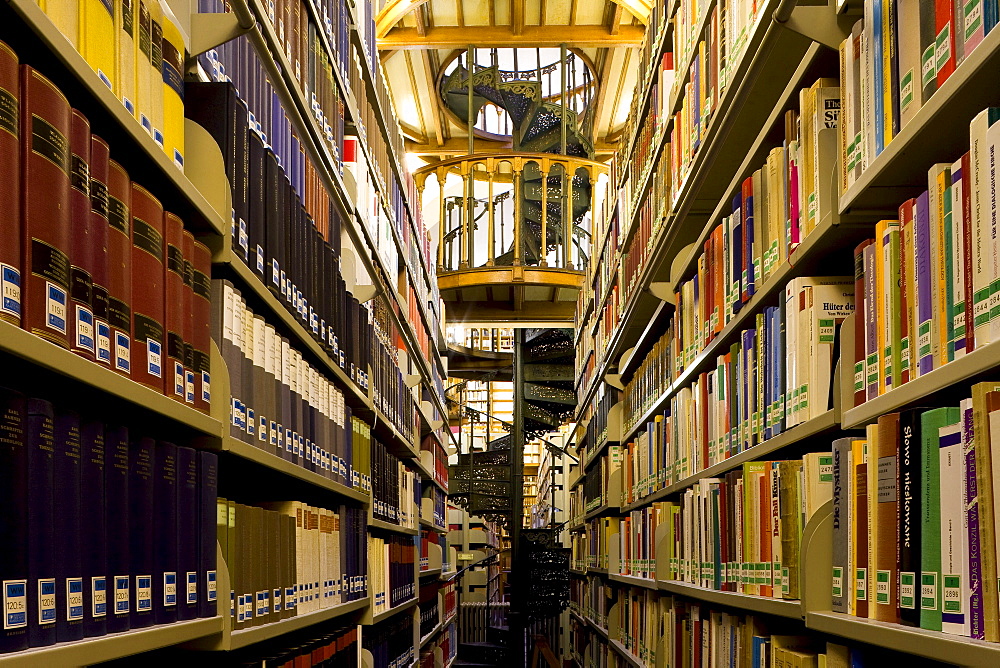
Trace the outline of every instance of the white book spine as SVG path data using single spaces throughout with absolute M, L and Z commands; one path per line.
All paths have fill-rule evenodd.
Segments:
M 987 135 L 989 116 L 989 110 L 983 110 L 970 123 L 970 164 L 972 172 L 972 186 L 970 190 L 970 203 L 972 210 L 972 276 L 974 300 L 973 323 L 976 348 L 980 348 L 992 340 L 992 333 L 990 323 L 990 299 L 991 283 L 994 276 L 993 269 L 993 249 L 990 237 L 988 193 L 989 166 L 987 162 Z
M 965 471 L 964 451 L 961 436 L 962 426 L 960 422 L 939 429 L 940 485 L 944 493 L 940 494 L 941 556 L 941 581 L 943 586 L 942 607 L 942 628 L 944 632 L 968 636 L 970 625 L 966 599 L 968 595 L 968 539 L 964 499 Z

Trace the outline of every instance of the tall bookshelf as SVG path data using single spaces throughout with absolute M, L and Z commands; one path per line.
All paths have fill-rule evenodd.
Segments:
M 450 446 L 443 392 L 444 364 L 438 351 L 444 340 L 442 303 L 438 296 L 428 238 L 409 175 L 401 169 L 402 139 L 373 45 L 365 40 L 374 14 L 371 7 L 345 3 L 343 68 L 332 69 L 346 118 L 367 162 L 370 201 L 359 201 L 359 174 L 345 171 L 342 156 L 333 152 L 297 79 L 264 2 L 231 2 L 232 14 L 199 14 L 200 4 L 181 0 L 166 2 L 186 37 L 184 65 L 188 82 L 209 79 L 196 56 L 240 35 L 260 60 L 293 132 L 344 222 L 341 268 L 349 289 L 361 302 L 377 301 L 392 335 L 390 354 L 406 387 L 404 406 L 398 411 L 340 363 L 327 345 L 234 252 L 230 190 L 220 149 L 206 131 L 186 120 L 185 169 L 178 169 L 35 2 L 16 0 L 5 4 L 0 39 L 11 46 L 21 59 L 51 79 L 112 148 L 112 157 L 185 221 L 185 227 L 212 251 L 211 279 L 229 281 L 248 305 L 294 347 L 313 370 L 342 395 L 343 403 L 397 461 L 404 463 L 420 482 L 424 493 L 414 501 L 412 528 L 371 518 L 358 538 L 397 536 L 420 553 L 419 531 L 445 532 L 444 517 L 435 517 L 433 499 L 447 494 L 447 450 Z M 233 435 L 229 371 L 220 352 L 221 342 L 213 340 L 211 354 L 212 389 L 210 411 L 198 411 L 6 322 L 0 322 L 0 356 L 6 371 L 3 384 L 17 387 L 18 379 L 31 379 L 22 389 L 29 394 L 48 387 L 46 396 L 82 411 L 98 409 L 123 415 L 154 437 L 218 454 L 219 493 L 249 503 L 295 500 L 325 508 L 370 509 L 371 492 L 325 473 L 322 464 L 308 467 Z M 437 580 L 455 559 L 439 549 L 427 567 L 414 560 L 413 597 L 376 614 L 369 596 L 247 628 L 233 628 L 229 602 L 230 572 L 219 545 L 217 564 L 219 614 L 0 655 L 0 665 L 85 666 L 153 651 L 164 653 L 246 651 L 338 627 L 356 626 L 359 656 L 366 630 L 388 619 L 411 615 L 413 623 L 412 659 L 416 662 L 422 650 L 436 652 L 436 666 L 446 662 L 437 646 L 441 632 L 454 620 L 442 617 L 432 637 L 420 637 L 419 592 L 422 581 Z M 341 62 L 325 31 L 319 33 L 324 57 Z M 322 22 L 324 10 L 312 0 L 301 5 L 314 21 Z
M 803 527 L 798 560 L 800 590 L 797 598 L 752 595 L 700 585 L 676 575 L 664 555 L 672 553 L 673 538 L 662 523 L 646 540 L 658 556 L 653 564 L 626 565 L 618 532 L 601 532 L 605 517 L 621 521 L 660 502 L 672 502 L 753 462 L 800 459 L 804 453 L 829 452 L 834 439 L 855 435 L 886 413 L 922 406 L 948 406 L 969 395 L 973 383 L 997 377 L 993 342 L 866 401 L 855 403 L 854 313 L 838 329 L 840 358 L 833 360 L 829 407 L 750 445 L 630 488 L 624 464 L 609 462 L 642 437 L 650 421 L 670 410 L 681 411 L 684 393 L 715 366 L 766 308 L 783 304 L 785 285 L 798 277 L 841 275 L 854 277 L 854 248 L 863 239 L 874 236 L 877 220 L 895 217 L 900 203 L 928 187 L 927 170 L 933 163 L 954 161 L 969 147 L 969 122 L 983 109 L 1000 101 L 1000 89 L 981 78 L 1000 60 L 1000 34 L 994 28 L 848 186 L 841 183 L 837 134 L 829 135 L 820 160 L 819 208 L 813 229 L 757 280 L 750 298 L 690 353 L 671 349 L 662 379 L 639 383 L 657 344 L 679 310 L 683 284 L 703 275 L 702 255 L 715 229 L 733 210 L 732 199 L 785 136 L 786 111 L 799 109 L 800 93 L 822 77 L 842 77 L 837 48 L 862 12 L 850 3 L 794 7 L 795 3 L 759 2 L 760 13 L 745 25 L 740 48 L 724 60 L 724 91 L 709 91 L 710 114 L 696 130 L 697 146 L 678 159 L 673 143 L 685 97 L 699 40 L 716 39 L 710 16 L 714 9 L 733 11 L 734 2 L 657 2 L 655 13 L 663 19 L 649 30 L 642 48 L 646 69 L 639 81 L 627 131 L 612 166 L 612 179 L 595 212 L 594 257 L 577 309 L 578 465 L 568 473 L 572 596 L 571 602 L 572 658 L 581 666 L 597 661 L 640 668 L 666 665 L 667 646 L 646 641 L 618 622 L 631 597 L 676 601 L 737 616 L 754 616 L 782 633 L 801 634 L 848 646 L 875 646 L 907 656 L 972 666 L 995 665 L 1000 659 L 1000 644 L 832 611 L 833 503 L 818 507 Z M 657 63 L 668 53 L 673 63 L 665 89 Z

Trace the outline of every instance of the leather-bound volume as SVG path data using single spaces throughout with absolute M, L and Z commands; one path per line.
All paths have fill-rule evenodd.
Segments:
M 218 614 L 217 550 L 216 523 L 218 488 L 218 454 L 199 450 L 198 455 L 198 551 L 200 578 L 198 589 L 199 617 L 212 617 Z
M 108 241 L 109 237 L 108 222 L 108 184 L 110 166 L 109 147 L 101 138 L 92 135 L 90 149 L 90 212 L 87 233 L 89 241 L 91 280 L 92 278 L 92 305 L 94 324 L 95 358 L 98 363 L 108 366 L 112 366 L 112 339 L 108 313 Z
M 19 119 L 20 111 L 20 84 L 17 55 L 5 44 L 0 41 L 0 200 L 6 204 L 0 209 L 0 228 L 4 229 L 0 237 L 0 319 L 20 326 L 22 310 L 22 235 L 20 215 L 21 157 L 19 138 L 21 131 Z M 5 637 L 20 637 L 16 634 L 6 633 Z
M 158 625 L 177 621 L 178 598 L 182 589 L 179 583 L 178 554 L 178 486 L 179 478 L 177 445 L 167 442 L 157 442 L 154 449 L 153 490 L 153 560 L 152 597 L 153 619 Z
M 80 417 L 76 412 L 69 410 L 59 410 L 55 416 L 54 485 L 48 494 L 53 495 L 54 539 L 54 555 L 56 567 L 56 634 L 58 643 L 83 639 L 84 603 L 81 550 L 84 542 L 92 538 L 86 531 L 86 519 L 81 516 L 81 502 L 82 490 Z
M 72 109 L 70 140 L 70 189 L 69 193 L 70 215 L 70 299 L 68 325 L 69 343 L 72 351 L 90 360 L 95 360 L 96 350 L 92 303 L 91 240 L 89 236 L 91 207 L 89 166 L 91 137 L 89 122 L 78 110 Z
M 193 265 L 194 247 L 195 241 L 192 233 L 186 230 L 183 234 L 182 248 L 183 264 L 183 289 L 182 302 L 183 316 L 182 335 L 184 346 L 185 391 L 184 402 L 190 406 L 195 406 L 195 400 L 194 349 L 193 344 L 194 326 L 192 309 L 194 305 L 193 286 Z
M 23 277 L 22 307 L 23 311 L 22 326 L 34 334 L 68 349 L 68 319 L 70 276 L 69 248 L 70 244 L 70 157 L 69 144 L 71 113 L 68 101 L 52 82 L 31 67 L 21 66 L 21 132 L 22 182 L 26 185 L 22 190 Z
M 154 624 L 152 582 L 154 569 L 154 442 L 151 438 L 133 439 L 129 452 L 129 506 L 128 519 L 129 553 L 131 567 L 133 600 L 130 616 L 131 629 L 142 628 Z
M 183 246 L 184 242 L 184 232 L 183 223 L 179 217 L 172 213 L 167 212 L 164 216 L 165 236 L 165 272 L 164 276 L 165 336 L 165 358 L 163 368 L 165 376 L 165 392 L 180 403 L 185 401 L 185 343 L 183 336 L 185 317 L 184 305 L 185 299 Z
M 132 250 L 131 231 L 131 183 L 128 175 L 122 166 L 112 160 L 109 164 L 108 191 L 108 318 L 111 329 L 111 345 L 112 367 L 121 374 L 130 376 L 132 366 L 131 357 L 132 316 L 131 311 L 132 296 L 131 281 Z
M 270 222 L 266 214 L 267 198 L 270 192 L 259 185 L 253 188 L 247 188 L 247 220 L 249 221 L 250 267 L 267 286 L 274 287 L 273 278 L 275 265 L 267 247 L 267 224 Z M 247 140 L 246 181 L 253 184 L 266 184 L 267 151 L 260 136 L 249 131 Z
M 214 138 L 222 153 L 232 194 L 231 222 L 232 226 L 232 250 L 246 263 L 250 262 L 248 227 L 250 218 L 247 211 L 248 194 L 247 165 L 248 112 L 245 103 L 239 98 L 233 85 L 229 83 L 186 82 L 184 88 L 186 116 L 200 125 Z
M 26 437 L 28 481 L 28 513 L 27 552 L 28 574 L 27 600 L 28 640 L 31 647 L 47 646 L 56 643 L 56 621 L 57 617 L 55 564 L 54 499 L 53 495 L 55 439 L 54 410 L 52 404 L 41 399 L 32 398 L 27 401 Z
M 262 145 L 257 147 L 258 139 L 251 138 L 251 168 L 258 168 L 256 152 L 263 151 L 264 179 L 266 198 L 264 202 L 264 215 L 265 250 L 269 267 L 265 279 L 265 283 L 271 292 L 283 300 L 287 297 L 287 279 L 284 253 L 286 232 L 283 199 L 284 191 L 281 187 L 280 170 L 275 155 L 270 151 L 264 150 Z
M 210 410 L 211 396 L 211 379 L 210 366 L 212 290 L 211 285 L 211 253 L 207 246 L 195 240 L 194 243 L 192 285 L 192 312 L 193 329 L 192 338 L 194 374 L 194 406 L 207 414 Z
M 106 511 L 105 480 L 106 468 L 105 426 L 103 422 L 91 419 L 84 419 L 81 424 L 81 499 L 80 512 L 82 520 L 86 527 L 86 538 L 81 546 L 84 620 L 83 629 L 85 638 L 105 635 L 108 610 L 111 600 L 108 596 Z
M 199 517 L 198 512 L 198 453 L 192 448 L 180 446 L 177 449 L 177 488 L 176 507 L 177 529 L 176 533 L 177 555 L 177 619 L 182 620 L 197 618 L 199 600 L 198 583 L 199 579 L 198 540 Z
M 132 234 L 132 316 L 133 358 L 132 379 L 152 389 L 163 392 L 164 386 L 164 294 L 163 239 L 164 218 L 162 204 L 140 185 L 133 183 L 131 192 Z
M 3 483 L 0 487 L 0 506 L 5 510 L 0 515 L 0 544 L 10 547 L 0 551 L 0 583 L 2 590 L 4 608 L 2 629 L 0 633 L 0 652 L 18 651 L 28 647 L 27 625 L 28 556 L 26 548 L 28 541 L 28 458 L 26 437 L 26 400 L 23 394 L 0 386 L 0 467 Z
M 131 583 L 130 537 L 129 528 L 130 501 L 129 488 L 130 441 L 128 428 L 120 425 L 109 425 L 105 432 L 105 488 L 108 591 L 107 632 L 114 633 L 129 630 L 131 609 L 134 604 Z

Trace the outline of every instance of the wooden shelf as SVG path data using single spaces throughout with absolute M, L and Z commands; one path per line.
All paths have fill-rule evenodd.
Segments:
M 421 570 L 418 573 L 419 577 L 422 578 L 433 576 L 440 576 L 443 570 L 439 567 L 431 569 Z
M 155 626 L 71 642 L 61 643 L 46 647 L 34 648 L 14 653 L 0 655 L 0 668 L 37 668 L 42 665 L 48 668 L 69 668 L 106 662 L 190 641 L 220 633 L 223 626 L 223 617 L 218 616 Z
M 620 641 L 609 638 L 608 642 L 618 655 L 625 659 L 625 661 L 635 668 L 647 668 L 647 664 L 643 662 L 626 648 Z
M 662 591 L 685 596 L 707 602 L 739 609 L 793 619 L 802 619 L 803 615 L 801 602 L 797 600 L 786 600 L 754 596 L 733 592 L 718 591 L 705 588 L 688 583 L 675 581 L 657 581 L 658 588 Z
M 128 412 L 134 411 L 133 418 L 139 419 L 143 416 L 153 417 L 158 421 L 168 423 L 171 429 L 192 432 L 195 436 L 221 437 L 222 425 L 218 420 L 152 389 L 146 387 L 110 369 L 32 334 L 5 321 L 0 321 L 0 351 L 28 363 L 25 373 L 41 369 L 60 378 L 53 391 L 68 392 L 71 386 L 83 386 L 85 393 L 77 391 L 73 394 L 77 403 L 91 401 L 104 405 L 109 397 L 128 406 Z M 8 363 L 4 365 L 9 373 L 20 373 L 20 369 Z M 28 382 L 39 380 L 28 375 Z

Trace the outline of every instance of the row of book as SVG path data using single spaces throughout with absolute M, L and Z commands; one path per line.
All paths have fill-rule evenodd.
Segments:
M 419 617 L 419 638 L 424 639 L 437 629 L 438 625 L 444 620 L 444 616 L 439 595 L 439 584 L 435 582 L 421 583 L 419 590 L 419 599 L 418 603 Z
M 8 652 L 204 616 L 215 616 L 217 591 L 215 535 L 207 527 L 214 521 L 218 474 L 217 455 L 153 439 L 101 415 L 82 415 L 71 408 L 2 388 L 0 392 L 0 450 L 4 516 L 2 541 L 7 548 L 0 563 L 5 609 L 0 651 Z
M 689 364 L 742 309 L 754 295 L 756 287 L 766 281 L 813 230 L 834 205 L 831 190 L 823 181 L 837 159 L 833 141 L 839 118 L 840 98 L 836 80 L 819 79 L 811 87 L 800 90 L 799 109 L 785 112 L 785 140 L 769 152 L 766 163 L 743 180 L 732 200 L 731 214 L 724 216 L 703 242 L 695 275 L 681 285 L 679 295 L 693 310 L 688 312 L 680 334 L 683 363 Z
M 231 619 L 233 630 L 258 626 L 313 612 L 367 596 L 368 578 L 368 554 L 365 538 L 366 514 L 363 509 L 341 506 L 334 510 L 315 507 L 299 502 L 271 502 L 262 506 L 246 505 L 219 497 L 216 532 L 223 557 L 229 570 Z
M 437 651 L 440 651 L 442 665 L 449 666 L 457 656 L 458 644 L 458 631 L 456 623 L 448 624 L 438 637 L 436 641 L 424 647 L 420 654 L 419 663 L 419 668 L 435 668 L 437 665 L 435 656 Z
M 995 0 L 973 0 L 958 3 L 905 1 L 897 4 L 882 0 L 865 1 L 863 18 L 855 23 L 850 36 L 840 44 L 842 98 L 846 112 L 840 128 L 842 157 L 841 186 L 844 191 L 855 182 L 864 171 L 973 52 L 996 25 L 1000 15 Z
M 368 553 L 370 557 L 370 586 L 372 599 L 371 608 L 373 614 L 381 613 L 414 598 L 417 593 L 416 570 L 419 557 L 416 550 L 415 537 L 391 534 L 384 537 L 375 535 L 368 535 Z
M 783 306 L 767 307 L 755 315 L 754 327 L 742 330 L 729 349 L 716 357 L 716 364 L 679 389 L 671 384 L 685 370 L 678 361 L 681 344 L 676 330 L 684 328 L 683 320 L 693 320 L 682 300 L 678 309 L 681 326 L 674 318 L 626 386 L 623 410 L 625 427 L 630 430 L 644 414 L 648 422 L 627 449 L 638 454 L 637 467 L 622 485 L 630 502 L 724 460 L 805 421 L 818 417 L 832 407 L 833 371 L 837 357 L 838 329 L 854 310 L 855 287 L 849 277 L 799 277 L 785 285 Z M 647 415 L 669 388 L 672 392 L 668 406 L 655 415 Z
M 426 485 L 423 491 L 423 498 L 431 501 L 432 512 L 429 518 L 425 512 L 422 513 L 423 518 L 431 522 L 438 527 L 445 527 L 446 523 L 446 517 L 447 497 L 446 493 L 439 488 L 433 485 Z M 421 501 L 421 511 L 423 511 L 423 501 Z
M 586 453 L 591 455 L 602 447 L 609 435 L 609 417 L 612 409 L 619 401 L 619 392 L 608 385 L 604 385 L 594 393 L 591 402 L 591 407 L 587 414 L 588 419 L 585 431 Z
M 297 637 L 293 640 L 281 636 L 281 642 L 261 645 L 257 644 L 246 650 L 235 653 L 240 668 L 331 668 L 335 666 L 357 666 L 360 660 L 359 653 L 360 645 L 359 636 L 362 632 L 356 624 L 325 629 L 317 635 L 316 631 Z
M 900 656 L 887 650 L 864 646 L 849 646 L 828 641 L 822 636 L 781 634 L 774 632 L 785 627 L 764 617 L 732 611 L 636 588 L 620 587 L 613 593 L 617 610 L 614 627 L 618 630 L 616 650 L 625 652 L 642 665 L 699 666 L 716 666 L 720 668 L 736 668 L 740 666 L 767 666 L 775 668 L 848 668 L 897 662 Z M 578 654 L 606 653 L 603 639 L 574 619 L 576 623 L 571 643 Z M 614 666 L 614 656 L 606 658 Z M 587 666 L 605 665 L 587 662 Z
M 720 478 L 705 478 L 685 491 L 677 501 L 658 502 L 619 518 L 605 518 L 597 529 L 606 533 L 608 543 L 617 540 L 618 563 L 609 562 L 609 571 L 645 578 L 681 581 L 712 589 L 778 598 L 798 599 L 800 594 L 799 556 L 802 531 L 812 516 L 832 495 L 832 453 L 808 453 L 800 460 L 750 462 Z
M 418 525 L 421 494 L 420 478 L 418 474 L 389 452 L 387 448 L 377 440 L 371 440 L 372 489 L 372 515 L 376 519 L 400 525 L 404 527 L 414 528 Z
M 1000 383 L 987 382 L 973 385 L 970 398 L 943 408 L 916 408 L 881 416 L 863 435 L 833 442 L 834 512 L 842 520 L 834 525 L 833 609 L 839 612 L 992 641 L 999 641 L 997 589 L 989 584 L 997 580 L 997 456 L 992 452 L 1000 433 Z
M 416 659 L 413 616 L 408 614 L 399 614 L 372 626 L 366 628 L 362 634 L 362 646 L 371 653 L 373 658 L 373 665 L 388 668 L 404 668 L 411 665 Z
M 181 23 L 171 10 L 169 3 L 158 0 L 121 0 L 117 2 L 104 2 L 97 0 L 51 0 L 40 4 L 53 23 L 82 55 L 103 83 L 114 92 L 126 108 L 180 169 L 184 169 L 184 79 L 187 42 Z
M 371 301 L 371 320 L 373 327 L 373 343 L 369 357 L 372 401 L 385 417 L 392 424 L 408 443 L 413 443 L 415 439 L 417 414 L 416 399 L 411 388 L 406 385 L 399 358 L 409 359 L 410 353 L 405 351 L 400 343 L 403 337 L 391 312 L 398 311 L 398 304 L 386 296 L 378 295 Z
M 217 279 L 211 283 L 213 310 L 212 332 L 228 370 L 230 383 L 230 435 L 348 486 L 369 490 L 371 485 L 369 427 L 354 416 L 341 391 L 324 373 L 305 360 L 293 342 L 282 336 L 259 315 L 251 311 L 240 293 L 229 281 Z
M 185 229 L 180 217 L 165 211 L 159 201 L 111 158 L 108 144 L 90 132 L 89 123 L 42 73 L 27 66 L 19 66 L 16 55 L 0 43 L 0 86 L 10 94 L 11 114 L 4 125 L 2 178 L 11 190 L 0 226 L 0 278 L 3 290 L 0 318 L 206 413 L 210 400 L 208 277 L 210 273 L 210 252 Z
M 898 220 L 881 220 L 875 228 L 875 239 L 865 240 L 855 250 L 855 280 L 862 308 L 855 320 L 854 379 L 854 405 L 859 405 L 1000 339 L 1000 264 L 997 260 L 997 167 L 993 156 L 1000 141 L 1000 109 L 990 108 L 979 113 L 970 124 L 970 150 L 951 163 L 934 164 L 928 171 L 926 191 L 900 205 Z
M 608 629 L 608 615 L 611 611 L 611 599 L 614 589 L 609 581 L 604 577 L 589 575 L 588 576 L 571 578 L 569 610 L 590 620 L 599 628 Z

